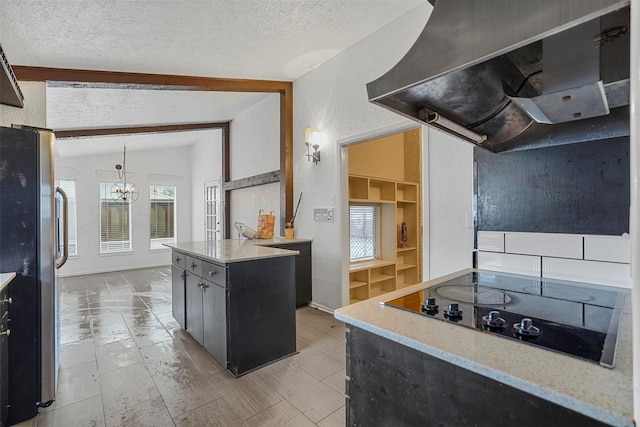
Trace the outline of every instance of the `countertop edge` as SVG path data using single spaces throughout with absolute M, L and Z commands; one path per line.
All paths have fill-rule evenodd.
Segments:
M 298 255 L 300 252 L 296 250 L 274 248 L 266 245 L 258 245 L 246 242 L 251 242 L 251 240 L 240 240 L 228 239 L 222 241 L 222 244 L 230 244 L 246 245 L 258 251 L 244 254 L 236 254 L 232 256 L 228 256 L 228 251 L 222 250 L 225 256 L 221 257 L 214 256 L 203 252 L 204 247 L 187 247 L 186 244 L 199 244 L 204 245 L 204 242 L 179 242 L 175 244 L 163 244 L 171 249 L 209 261 L 216 263 L 227 264 L 264 259 L 292 256 Z
M 400 328 L 395 324 L 404 321 L 411 321 L 413 314 L 399 310 L 389 312 L 394 319 L 401 319 L 396 322 L 392 318 L 386 328 L 376 316 L 358 316 L 359 309 L 364 311 L 366 306 L 370 310 L 386 309 L 382 302 L 405 295 L 428 286 L 432 286 L 473 270 L 467 269 L 443 277 L 412 286 L 384 295 L 349 306 L 335 310 L 334 314 L 335 318 L 353 326 L 357 327 L 429 355 L 513 387 L 582 414 L 612 425 L 629 426 L 634 426 L 632 419 L 626 417 L 622 414 L 615 413 L 590 402 L 583 400 L 515 375 L 484 364 L 476 357 L 472 360 L 429 344 L 425 341 L 420 341 L 401 334 Z M 470 332 L 477 334 L 477 331 L 452 329 L 450 333 L 463 334 Z M 435 327 L 456 327 L 444 323 Z M 378 306 L 374 309 L 371 304 Z M 577 361 L 583 363 L 589 362 Z

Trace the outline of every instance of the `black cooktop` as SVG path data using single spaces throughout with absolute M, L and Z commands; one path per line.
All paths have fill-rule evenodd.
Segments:
M 480 330 L 487 333 L 556 351 L 599 363 L 604 366 L 613 367 L 620 315 L 628 291 L 620 288 L 485 271 L 477 271 L 384 303 L 389 306 L 413 312 L 422 316 Z

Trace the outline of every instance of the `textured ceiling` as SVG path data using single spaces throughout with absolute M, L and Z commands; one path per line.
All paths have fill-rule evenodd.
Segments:
M 276 97 L 280 94 L 226 92 L 123 89 L 61 87 L 52 87 L 48 86 L 46 98 L 46 119 L 47 127 L 57 130 L 115 127 L 125 127 L 167 124 L 221 122 L 231 120 L 266 97 L 271 96 Z
M 293 81 L 333 56 L 428 0 L 16 0 L 0 0 L 0 43 L 10 63 L 16 65 L 217 77 Z M 131 90 L 64 87 L 47 87 L 47 126 L 54 129 L 69 129 L 228 121 L 264 98 L 265 94 Z M 61 140 L 58 145 L 62 156 L 98 153 L 120 149 L 124 140 L 139 141 L 139 136 L 116 138 L 85 138 L 81 140 Z M 203 136 L 203 132 L 182 133 L 176 138 L 165 135 L 160 138 L 150 138 L 130 149 L 144 149 L 154 139 L 159 146 L 170 146 L 173 140 L 185 146 Z
M 0 0 L 0 42 L 11 64 L 53 67 L 255 79 L 294 80 L 322 62 L 427 0 L 103 0 Z
M 122 152 L 124 146 L 126 145 L 128 151 L 162 150 L 168 148 L 186 147 L 200 141 L 221 141 L 221 131 L 216 129 L 184 132 L 152 133 L 154 134 L 123 135 L 77 138 L 60 140 L 56 141 L 56 148 L 60 157 L 78 157 L 90 155 L 98 155 L 115 152 Z

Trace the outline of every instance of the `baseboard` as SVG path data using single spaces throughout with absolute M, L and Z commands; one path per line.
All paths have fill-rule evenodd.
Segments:
M 96 270 L 81 272 L 77 272 L 64 274 L 58 273 L 56 277 L 70 277 L 86 275 L 95 274 L 108 273 L 131 270 L 145 269 L 150 268 L 168 267 L 172 264 L 152 264 L 154 265 L 131 266 L 114 269 L 113 268 L 101 270 Z
M 315 303 L 313 301 L 308 304 L 308 305 L 313 308 L 320 310 L 333 315 L 334 313 L 334 309 Z

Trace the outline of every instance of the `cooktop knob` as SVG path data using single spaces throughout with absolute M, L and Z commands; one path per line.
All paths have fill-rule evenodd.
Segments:
M 493 328 L 500 328 L 504 327 L 505 321 L 504 319 L 500 317 L 500 312 L 494 310 L 489 312 L 488 316 L 482 316 L 482 323 L 486 326 Z
M 434 297 L 430 297 L 425 300 L 421 307 L 423 312 L 427 313 L 428 314 L 434 314 L 438 312 L 439 307 L 436 303 L 436 299 Z
M 521 322 L 513 325 L 515 335 L 516 334 L 525 337 L 535 337 L 539 336 L 541 332 L 539 328 L 533 326 L 531 318 L 523 318 Z
M 459 304 L 457 303 L 452 303 L 450 304 L 449 304 L 448 308 L 445 312 L 445 314 L 449 317 L 453 318 L 457 318 L 462 317 L 463 311 L 459 309 Z

